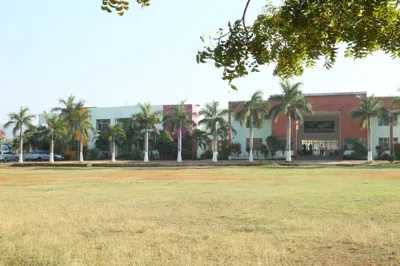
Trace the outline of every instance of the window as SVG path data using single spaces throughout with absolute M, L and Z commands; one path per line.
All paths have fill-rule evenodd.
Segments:
M 389 126 L 389 120 L 387 119 L 379 119 L 378 122 L 378 126 Z M 397 126 L 398 124 L 397 118 L 395 121 L 394 119 L 392 123 L 394 125 L 392 126 Z
M 96 129 L 97 131 L 101 131 L 107 129 L 109 127 L 110 123 L 110 119 L 97 119 L 96 122 Z
M 378 126 L 388 126 L 389 124 L 389 120 L 387 119 L 379 119 L 378 122 Z
M 387 150 L 389 150 L 389 138 L 379 138 L 379 145 L 382 149 Z
M 257 150 L 260 151 L 262 146 L 262 138 L 253 138 L 253 150 Z M 250 140 L 249 138 L 246 138 L 246 150 L 249 150 L 249 146 Z
M 390 139 L 388 138 L 379 138 L 379 145 L 382 149 L 387 150 L 391 149 L 390 148 Z M 393 138 L 394 145 L 395 144 L 399 143 L 398 142 L 398 138 L 397 137 Z

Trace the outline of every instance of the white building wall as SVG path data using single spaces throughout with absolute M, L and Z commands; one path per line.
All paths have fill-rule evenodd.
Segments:
M 372 147 L 373 157 L 375 158 L 377 155 L 376 150 L 376 146 L 379 146 L 379 138 L 390 138 L 390 127 L 388 126 L 379 126 L 379 122 L 378 118 L 373 118 L 371 119 L 372 139 Z M 399 121 L 396 123 L 398 124 L 393 126 L 393 138 L 397 138 L 400 139 L 400 130 Z

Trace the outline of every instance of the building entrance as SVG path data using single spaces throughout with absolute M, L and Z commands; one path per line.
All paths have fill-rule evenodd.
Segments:
M 339 152 L 339 141 L 337 140 L 301 140 L 300 155 L 307 156 L 338 156 Z M 321 144 L 323 148 L 323 152 L 321 154 Z

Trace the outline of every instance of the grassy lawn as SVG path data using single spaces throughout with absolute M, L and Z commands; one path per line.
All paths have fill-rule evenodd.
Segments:
M 0 175 L 0 265 L 240 265 L 398 265 L 400 261 L 400 168 L 393 167 L 349 168 L 275 168 L 259 167 L 138 169 L 42 168 L 15 168 L 1 167 Z

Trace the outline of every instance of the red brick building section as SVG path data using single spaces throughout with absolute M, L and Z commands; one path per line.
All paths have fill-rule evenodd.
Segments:
M 363 137 L 366 142 L 367 136 L 367 130 L 359 128 L 359 119 L 350 119 L 350 112 L 360 106 L 360 101 L 357 96 L 367 96 L 367 92 L 360 92 L 358 93 L 332 93 L 310 94 L 305 94 L 305 98 L 310 101 L 313 110 L 315 114 L 335 114 L 339 115 L 339 120 L 340 136 L 339 147 L 343 147 L 345 138 L 356 137 Z M 272 126 L 272 134 L 280 138 L 285 138 L 286 134 L 286 117 L 280 115 L 277 122 L 271 120 Z M 296 130 L 295 121 L 292 121 L 292 138 L 295 138 Z M 294 150 L 298 149 L 296 142 L 294 140 Z M 271 106 L 275 105 L 276 103 L 271 102 Z M 307 118 L 313 117 L 311 116 Z

